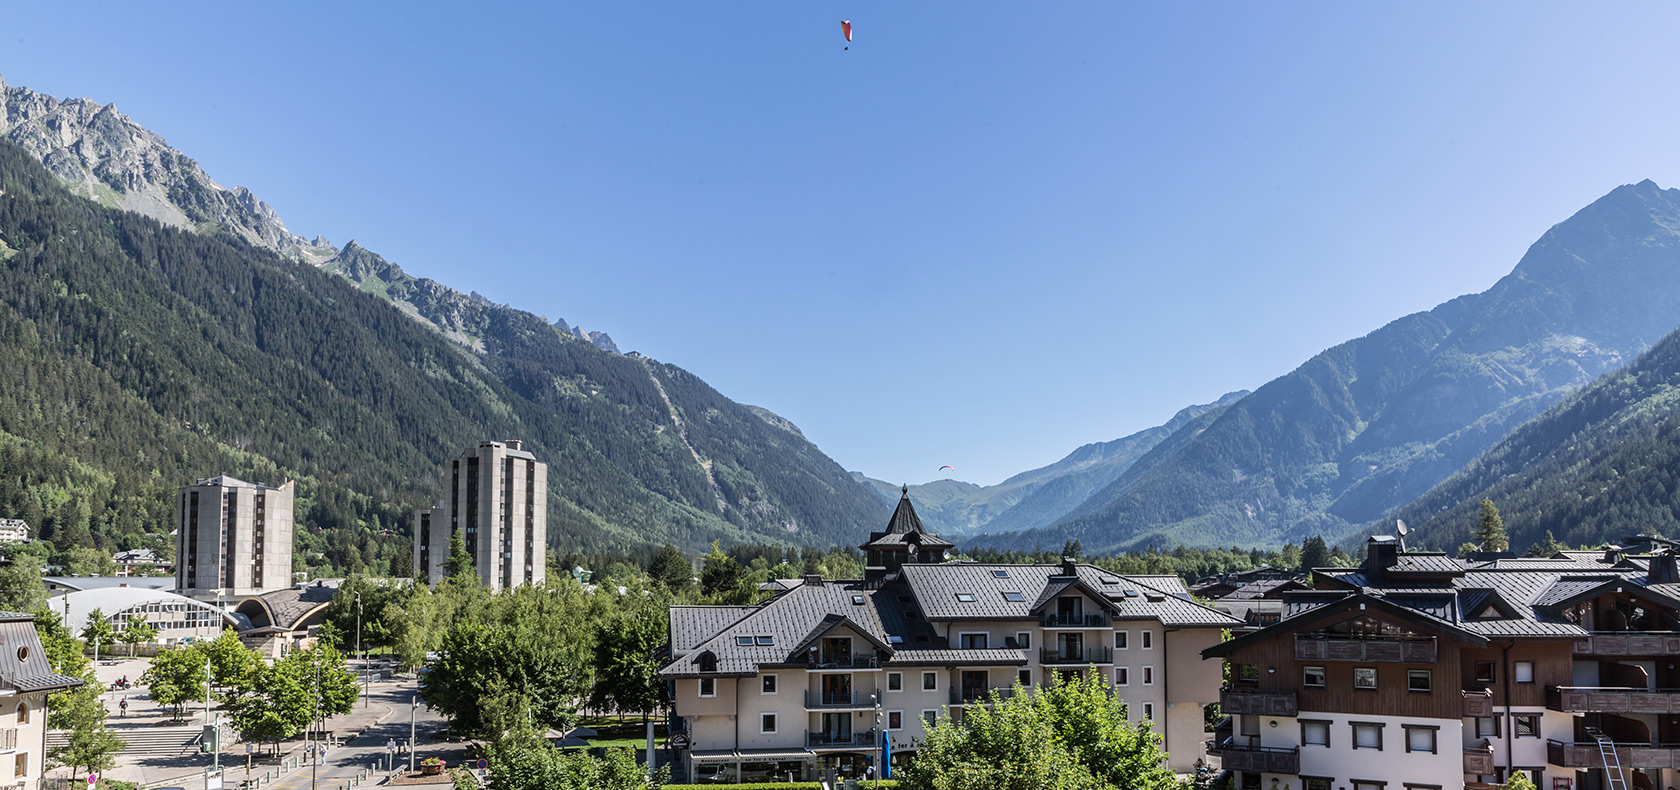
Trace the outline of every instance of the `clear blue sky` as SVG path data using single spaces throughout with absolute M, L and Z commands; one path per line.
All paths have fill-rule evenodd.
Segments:
M 0 73 L 9 84 L 110 102 L 200 162 L 221 183 L 248 185 L 302 235 L 359 241 L 415 274 L 613 335 L 619 345 L 692 370 L 730 397 L 784 414 L 841 465 L 894 481 L 924 482 L 952 463 L 960 478 L 987 483 L 1164 420 L 1181 406 L 1266 382 L 1329 346 L 1498 279 L 1546 228 L 1623 182 L 1680 185 L 1680 72 L 1673 57 L 1676 8 L 1630 4 L 1216 4 L 598 3 L 566 7 L 406 3 L 33 5 L 9 7 L 0 39 Z M 843 52 L 839 19 L 854 21 L 857 41 Z

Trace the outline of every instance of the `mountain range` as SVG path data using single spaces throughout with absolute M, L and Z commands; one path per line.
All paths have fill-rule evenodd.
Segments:
M 86 100 L 59 101 L 24 88 L 4 87 L 0 129 L 0 329 L 9 338 L 0 430 L 3 468 L 41 467 L 40 475 L 0 476 L 0 510 L 30 519 L 38 534 L 62 546 L 154 543 L 169 530 L 175 487 L 223 472 L 253 480 L 299 479 L 299 523 L 310 527 L 298 550 L 306 561 L 318 553 L 341 571 L 392 564 L 406 549 L 407 510 L 438 498 L 442 463 L 479 439 L 519 438 L 550 465 L 550 542 L 571 549 L 618 549 L 670 543 L 696 550 L 713 540 L 813 545 L 858 542 L 891 511 L 782 419 L 728 399 L 682 368 L 616 350 L 612 339 L 415 277 L 353 242 L 341 248 L 291 235 L 274 211 L 242 188 L 223 189 L 188 158 L 111 107 Z
M 1412 501 L 1487 451 L 1521 425 L 1595 378 L 1620 368 L 1680 324 L 1680 193 L 1647 181 L 1618 188 L 1547 231 L 1508 274 L 1484 292 L 1458 297 L 1431 310 L 1397 319 L 1371 333 L 1328 349 L 1192 428 L 1196 435 L 1162 441 L 1110 483 L 1051 526 L 981 538 L 981 543 L 1021 549 L 1079 539 L 1087 551 L 1175 545 L 1274 545 L 1316 534 L 1339 537 Z

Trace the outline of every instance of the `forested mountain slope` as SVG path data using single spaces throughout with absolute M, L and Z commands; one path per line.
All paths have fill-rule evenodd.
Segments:
M 1316 533 L 1337 536 L 1415 499 L 1576 388 L 1622 365 L 1680 324 L 1680 193 L 1645 182 L 1618 188 L 1549 231 L 1531 247 L 1512 272 L 1483 293 L 1460 297 L 1327 350 L 1230 407 L 1190 441 L 1160 445 L 1062 521 L 1046 529 L 986 537 L 988 543 L 1014 547 L 1053 546 L 1075 537 L 1090 551 L 1146 545 L 1274 545 Z
M 1448 551 L 1470 540 L 1482 498 L 1492 499 L 1500 509 L 1513 547 L 1520 551 L 1543 538 L 1547 532 L 1572 545 L 1617 541 L 1648 528 L 1666 535 L 1680 534 L 1680 331 L 1669 335 L 1627 367 L 1605 376 L 1513 432 L 1483 456 L 1395 514 L 1415 528 L 1416 540 Z
M 406 555 L 407 509 L 438 497 L 441 464 L 479 438 L 518 437 L 550 465 L 550 542 L 569 547 L 599 548 L 665 541 L 696 548 L 715 538 L 813 543 L 855 542 L 887 515 L 885 507 L 797 433 L 774 427 L 679 368 L 607 352 L 565 335 L 535 316 L 508 309 L 489 311 L 484 350 L 475 354 L 345 279 L 245 242 L 243 234 L 191 232 L 74 196 L 32 156 L 11 143 L 0 143 L 0 355 L 0 463 L 33 471 L 0 479 L 0 514 L 30 518 L 45 538 L 65 546 L 86 540 L 104 548 L 168 532 L 175 487 L 222 471 L 253 480 L 300 479 L 301 554 L 319 550 L 340 569 L 386 570 L 393 555 Z
M 1165 423 L 1115 440 L 1083 445 L 1054 463 L 1012 476 L 999 484 L 984 487 L 957 480 L 942 480 L 908 487 L 920 518 L 933 530 L 949 536 L 964 536 L 982 532 L 1006 531 L 1047 526 L 1082 503 L 1089 495 L 1113 480 L 1156 445 L 1206 413 L 1222 410 L 1249 393 L 1242 391 L 1225 394 L 1214 403 L 1186 406 Z M 896 504 L 900 495 L 899 485 L 853 472 L 854 477 L 867 484 L 888 504 Z

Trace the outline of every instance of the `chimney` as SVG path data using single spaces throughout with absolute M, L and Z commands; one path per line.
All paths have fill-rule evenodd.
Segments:
M 1669 551 L 1652 556 L 1647 577 L 1652 584 L 1671 584 L 1680 583 L 1680 558 Z
M 1391 536 L 1371 536 L 1367 543 L 1367 557 L 1363 569 L 1368 579 L 1379 583 L 1384 581 L 1386 569 L 1397 563 L 1398 545 L 1395 538 Z
M 1622 547 L 1614 544 L 1609 544 L 1606 548 L 1603 558 L 1604 563 L 1611 565 L 1619 564 L 1622 561 L 1623 555 Z
M 1061 565 L 1061 576 L 1073 577 L 1077 575 L 1077 560 L 1067 557 L 1063 557 Z
M 803 577 L 803 583 L 805 586 L 818 587 L 822 586 L 824 581 L 821 575 L 817 574 L 808 574 Z
M 518 439 L 506 439 L 505 443 L 508 449 L 517 451 L 521 449 L 521 444 L 522 440 Z

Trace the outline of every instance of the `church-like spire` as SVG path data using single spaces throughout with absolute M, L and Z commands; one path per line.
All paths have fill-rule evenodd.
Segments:
M 886 532 L 890 534 L 901 534 L 913 532 L 926 532 L 908 496 L 908 488 L 905 484 L 901 489 L 901 499 L 890 520 Z

